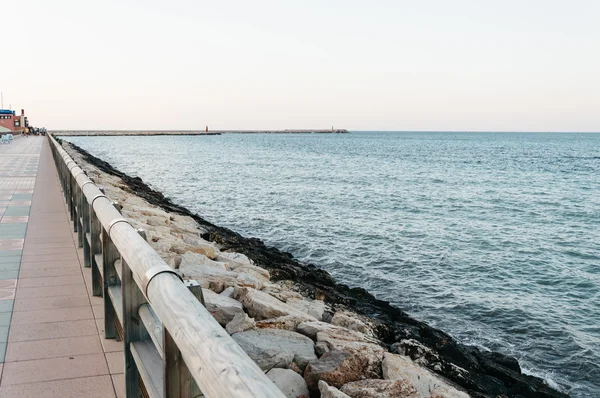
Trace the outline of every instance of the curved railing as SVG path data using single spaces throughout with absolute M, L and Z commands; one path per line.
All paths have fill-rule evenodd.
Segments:
M 93 295 L 104 297 L 105 337 L 120 340 L 124 343 L 126 394 L 128 398 L 146 396 L 154 398 L 173 397 L 194 397 L 203 395 L 210 397 L 284 397 L 282 393 L 217 322 L 201 303 L 202 298 L 201 287 L 193 281 L 183 281 L 146 241 L 144 232 L 133 228 L 119 212 L 119 207 L 102 192 L 53 137 L 48 135 L 50 144 L 73 224 L 74 231 L 78 233 L 79 246 L 84 248 L 84 265 L 92 268 Z

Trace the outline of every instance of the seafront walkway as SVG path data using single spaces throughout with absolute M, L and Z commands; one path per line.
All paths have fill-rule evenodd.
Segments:
M 123 356 L 123 345 L 113 340 L 104 339 L 103 299 L 91 295 L 91 270 L 83 267 L 83 250 L 78 249 L 47 138 L 34 136 L 30 137 L 16 137 L 12 143 L 0 145 L 0 398 L 33 397 L 124 397 Z

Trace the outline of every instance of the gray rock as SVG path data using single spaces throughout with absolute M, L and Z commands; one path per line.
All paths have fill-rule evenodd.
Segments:
M 287 299 L 286 303 L 301 312 L 304 312 L 318 320 L 322 320 L 325 309 L 325 304 L 322 300 L 292 299 Z
M 235 287 L 229 287 L 225 289 L 224 289 L 220 294 L 227 297 L 233 298 L 234 288 Z
M 268 370 L 275 367 L 282 368 L 287 368 L 293 360 L 298 365 L 300 369 L 304 369 L 310 361 L 317 359 L 314 350 L 314 343 L 306 337 L 297 333 L 285 330 L 273 329 L 260 329 L 241 332 L 233 334 L 232 337 L 251 358 L 264 370 Z
M 340 351 L 332 351 L 325 354 L 319 359 L 309 363 L 304 373 L 304 377 L 310 390 L 313 391 L 318 391 L 318 382 L 323 379 L 327 384 L 338 388 L 347 383 L 353 381 L 358 380 L 362 377 L 366 364 L 365 358 L 359 354 Z
M 326 332 L 317 332 L 317 341 L 326 343 L 331 350 L 339 350 L 351 354 L 360 354 L 366 361 L 367 366 L 364 371 L 365 378 L 381 378 L 381 365 L 385 349 L 377 344 L 369 343 L 358 341 L 350 341 L 336 338 Z
M 211 313 L 217 322 L 223 326 L 227 325 L 238 314 L 244 314 L 243 307 L 241 303 L 231 298 L 215 293 L 212 291 L 207 289 L 203 289 L 204 300 L 206 309 Z
M 240 286 L 244 287 L 248 287 L 259 290 L 261 289 L 263 285 L 261 280 L 254 276 L 243 272 L 238 274 L 237 278 L 238 282 L 237 285 Z
M 355 342 L 357 341 L 375 344 L 379 344 L 378 340 L 374 338 L 355 331 L 352 331 L 345 328 L 318 321 L 314 321 L 310 322 L 306 322 L 298 325 L 297 331 L 315 340 L 317 339 L 317 333 L 322 332 L 326 335 L 337 340 L 343 340 L 351 342 Z
M 265 287 L 262 291 L 271 295 L 281 301 L 286 302 L 291 299 L 300 299 L 304 298 L 300 294 L 292 291 L 284 290 L 280 286 L 274 287 Z
M 305 381 L 302 376 L 301 376 L 292 370 L 286 369 L 274 368 L 267 373 L 267 377 L 281 390 L 286 397 L 291 398 L 296 398 L 302 395 L 308 397 L 309 391 Z
M 203 254 L 189 251 L 185 251 L 182 256 L 182 262 L 181 266 L 192 267 L 197 267 L 200 269 L 205 268 L 224 271 L 228 271 L 227 265 L 224 263 L 211 260 Z
M 225 329 L 230 335 L 252 329 L 255 329 L 255 323 L 253 318 L 249 318 L 246 314 L 242 312 L 235 315 L 233 319 L 226 325 Z
M 387 380 L 400 380 L 412 385 L 415 390 L 418 397 L 427 397 L 432 396 L 442 398 L 468 398 L 469 394 L 460 391 L 440 377 L 427 369 L 417 365 L 408 357 L 397 355 L 390 353 L 385 353 L 382 365 L 383 378 Z
M 270 273 L 265 269 L 252 265 L 245 265 L 234 268 L 236 272 L 245 273 L 249 274 L 257 278 L 263 282 L 266 282 L 270 280 Z
M 359 319 L 357 315 L 350 312 L 344 311 L 337 311 L 332 318 L 331 323 L 338 326 L 344 327 L 350 330 L 358 331 L 358 332 L 366 334 L 370 334 L 370 329 L 367 324 Z
M 234 292 L 234 297 L 242 303 L 246 309 L 249 315 L 258 320 L 262 320 L 266 319 L 275 318 L 282 316 L 290 315 L 307 316 L 307 315 L 284 303 L 268 294 L 255 289 L 238 287 Z
M 321 380 L 319 380 L 318 384 L 318 388 L 321 395 L 321 398 L 350 398 L 348 395 L 340 391 L 336 388 L 328 385 L 325 381 Z
M 395 380 L 368 379 L 351 382 L 346 384 L 340 390 L 352 398 L 376 397 L 379 398 L 405 398 L 436 397 L 430 394 L 423 396 L 417 395 L 416 391 L 410 384 L 403 381 Z
M 232 252 L 216 252 L 216 260 L 219 261 L 224 262 L 229 264 L 231 269 L 234 269 L 241 266 L 252 266 L 253 262 L 246 256 L 244 254 Z
M 170 219 L 167 217 L 152 216 L 148 216 L 147 218 L 146 216 L 146 224 L 152 226 L 169 226 L 170 224 Z
M 330 351 L 329 346 L 324 342 L 317 342 L 315 345 L 315 351 L 318 357 L 320 357 L 326 353 Z

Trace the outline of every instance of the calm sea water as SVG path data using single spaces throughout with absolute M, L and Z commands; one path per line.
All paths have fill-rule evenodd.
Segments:
M 365 287 L 377 296 L 446 331 L 462 341 L 516 356 L 528 373 L 538 375 L 576 397 L 600 396 L 600 134 L 434 133 L 371 133 L 339 135 L 241 135 L 166 137 L 72 137 L 68 139 L 130 175 L 136 175 L 171 198 L 209 220 L 293 253 L 298 258 L 321 266 L 348 285 Z

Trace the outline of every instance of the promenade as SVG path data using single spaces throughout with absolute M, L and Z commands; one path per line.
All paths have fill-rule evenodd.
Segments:
M 0 145 L 0 398 L 35 397 L 85 397 L 89 398 L 124 397 L 122 343 L 104 339 L 103 300 L 91 295 L 91 270 L 83 267 L 83 252 L 77 246 L 67 212 L 47 137 L 18 137 L 10 144 Z

